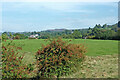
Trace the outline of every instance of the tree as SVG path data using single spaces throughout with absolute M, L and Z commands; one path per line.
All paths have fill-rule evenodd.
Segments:
M 65 34 L 70 34 L 72 32 L 69 30 L 65 30 Z
M 23 34 L 15 33 L 14 35 L 13 33 L 14 39 L 24 39 L 29 38 Z
M 98 27 L 97 23 L 94 28 L 98 28 Z
M 87 35 L 92 35 L 92 30 L 89 26 L 88 32 L 87 30 Z
M 107 24 L 105 24 L 101 27 L 104 29 L 108 28 L 107 27 Z
M 75 30 L 72 35 L 73 35 L 73 38 L 78 39 L 78 38 L 82 38 L 82 37 L 81 33 L 77 30 Z
M 14 37 L 11 32 L 9 32 L 9 36 L 12 40 Z
M 1 35 L 0 38 L 0 42 L 2 38 L 2 37 Z
M 13 38 L 16 39 L 20 39 L 20 37 L 21 36 L 17 35 Z
M 100 23 L 97 27 L 97 28 L 101 28 L 101 27 Z
M 2 33 L 2 40 L 4 40 L 8 39 L 8 37 L 7 33 Z

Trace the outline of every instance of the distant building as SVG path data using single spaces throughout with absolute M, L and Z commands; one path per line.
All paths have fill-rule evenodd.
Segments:
M 39 36 L 40 35 L 36 34 L 34 35 L 30 35 L 29 38 L 35 38 Z
M 31 38 L 35 38 L 37 36 L 33 35 L 28 36 Z
M 87 36 L 85 37 L 83 38 L 86 39 L 89 37 Z
M 75 33 L 73 31 L 70 33 Z

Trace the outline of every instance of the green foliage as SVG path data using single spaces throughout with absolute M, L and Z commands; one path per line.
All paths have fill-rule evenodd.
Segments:
M 29 38 L 23 34 L 15 33 L 14 35 L 13 33 L 14 39 L 24 39 Z
M 51 40 L 50 44 L 49 44 L 45 46 L 43 44 L 43 47 L 37 51 L 36 56 L 38 71 L 37 75 L 41 77 L 53 77 L 57 76 L 57 77 L 68 74 L 71 70 L 71 66 L 74 65 L 75 60 L 76 61 L 80 61 L 84 59 L 84 54 L 86 51 L 85 47 L 81 45 L 72 44 L 68 44 L 64 41 L 60 40 L 62 39 L 59 39 L 55 40 Z
M 73 38 L 78 39 L 78 38 L 82 38 L 82 37 L 81 33 L 77 30 L 75 30 L 72 35 L 73 35 Z
M 76 30 L 75 29 L 73 33 L 71 33 L 67 31 L 67 33 L 62 35 L 63 39 L 64 38 L 71 39 L 69 38 L 77 39 L 82 38 L 82 35 L 80 31 Z
M 96 24 L 94 28 L 97 28 L 95 29 L 100 28 L 101 28 L 101 25 L 99 23 L 98 25 Z
M 95 38 L 100 39 L 113 39 L 115 36 L 116 34 L 117 33 L 112 30 L 96 30 L 96 33 L 94 30 L 95 36 Z
M 104 24 L 104 25 L 97 24 L 93 27 L 95 28 L 89 28 L 91 27 L 84 29 L 68 30 L 64 29 L 60 29 L 48 30 L 39 32 L 33 31 L 35 32 L 29 32 L 15 33 L 13 34 L 14 36 L 14 39 L 27 39 L 30 35 L 34 35 L 38 34 L 39 35 L 35 38 L 42 39 L 56 38 L 61 37 L 67 39 L 82 39 L 80 38 L 84 39 L 84 38 L 89 36 L 90 39 L 98 39 L 113 40 L 120 40 L 119 36 L 117 35 L 118 31 L 118 22 L 117 24 L 111 25 Z M 9 38 L 7 37 L 12 38 L 13 36 L 11 37 L 11 34 L 9 32 L 5 32 L 3 36 L 3 39 L 7 39 Z M 36 39 L 34 38 L 28 38 L 31 39 Z M 96 37 L 91 37 L 91 36 L 95 36 Z M 7 34 L 9 33 L 9 35 L 5 35 Z M 106 33 L 103 33 L 104 32 Z M 110 35 L 111 34 L 113 35 Z
M 113 39 L 116 40 L 120 39 L 117 34 L 118 32 L 117 24 L 113 25 L 109 25 L 105 24 L 102 26 L 99 24 L 98 26 L 97 23 L 93 29 L 88 28 L 90 29 L 88 29 L 87 37 L 90 39 L 98 39 L 111 40 Z M 96 36 L 94 37 L 91 36 Z
M 8 39 L 8 35 L 5 33 L 3 33 L 2 36 L 2 40 L 4 40 Z
M 95 38 L 95 36 L 89 36 L 86 38 L 91 39 Z
M 107 29 L 107 24 L 105 24 L 101 27 L 104 29 Z
M 8 43 L 2 45 L 2 78 L 23 78 L 27 77 L 30 72 L 30 70 L 29 66 L 25 65 L 22 64 L 22 60 L 24 55 L 22 56 L 18 56 L 20 52 L 19 51 L 23 49 L 20 47 L 15 46 L 12 42 L 12 41 Z
M 0 38 L 0 42 L 2 38 L 2 37 L 1 35 Z

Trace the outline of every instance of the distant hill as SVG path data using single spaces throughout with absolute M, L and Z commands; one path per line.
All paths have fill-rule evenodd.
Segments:
M 15 36 L 19 36 L 20 39 L 26 39 L 30 37 L 31 36 L 39 35 L 35 38 L 42 39 L 55 38 L 60 37 L 68 39 L 81 39 L 81 38 L 83 39 L 87 37 L 89 39 L 98 39 L 113 40 L 111 39 L 116 40 L 120 40 L 120 35 L 118 35 L 118 30 L 119 30 L 118 26 L 120 26 L 120 22 L 112 25 L 105 24 L 103 25 L 97 24 L 92 28 L 91 28 L 92 26 L 88 28 L 78 29 L 50 29 L 42 31 L 25 32 L 11 32 L 12 35 L 13 33 L 15 39 Z M 2 34 L 8 34 L 6 35 L 10 36 L 10 34 L 9 32 L 5 32 Z
M 11 32 L 11 34 L 19 33 L 20 34 L 24 34 L 25 36 L 36 35 L 37 34 L 41 37 L 47 38 L 48 37 L 62 36 L 66 36 L 67 35 L 71 36 L 72 34 L 72 32 L 73 34 L 75 30 L 76 30 L 81 33 L 82 36 L 84 37 L 88 35 L 90 33 L 94 32 L 95 29 L 102 30 L 111 30 L 115 32 L 117 32 L 118 28 L 118 25 L 120 25 L 120 22 L 112 25 L 103 24 L 105 25 L 96 24 L 93 28 L 88 27 L 90 28 L 76 29 L 50 29 L 42 31 L 39 31 L 35 32 L 37 31 L 29 32 Z M 3 32 L 6 33 L 8 36 L 9 34 L 9 32 Z M 1 36 L 1 32 L 0 34 Z
M 43 31 L 46 32 L 54 32 L 52 31 L 57 32 L 62 32 L 68 29 L 50 29 L 48 30 Z

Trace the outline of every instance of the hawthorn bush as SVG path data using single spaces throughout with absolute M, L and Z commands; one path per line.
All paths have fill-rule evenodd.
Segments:
M 22 50 L 22 48 L 20 47 L 14 46 L 16 45 L 12 43 L 12 40 L 11 42 L 4 44 L 2 44 L 2 78 L 23 78 L 27 77 L 30 72 L 30 67 L 26 65 L 24 65 L 22 64 L 22 60 L 24 56 L 23 54 L 23 56 L 19 56 L 20 50 Z
M 42 48 L 37 51 L 35 57 L 36 55 L 36 62 L 38 70 L 37 72 L 37 76 L 42 77 L 46 77 L 44 78 L 49 77 L 47 78 L 52 77 L 59 77 L 63 75 L 69 74 L 71 71 L 71 66 L 75 64 L 73 63 L 77 61 L 81 62 L 84 58 L 85 57 L 84 53 L 86 52 L 86 48 L 83 45 L 79 44 L 68 44 L 67 42 L 63 41 L 59 38 L 60 39 L 55 39 L 50 41 L 50 44 L 49 44 L 45 46 L 43 44 Z

